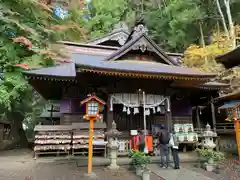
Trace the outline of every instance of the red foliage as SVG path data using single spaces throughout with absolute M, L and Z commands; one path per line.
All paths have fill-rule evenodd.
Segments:
M 29 66 L 26 64 L 16 64 L 15 67 L 20 67 L 27 70 L 29 69 Z
M 15 67 L 19 67 L 24 69 L 27 70 L 34 69 L 38 69 L 42 67 L 40 66 L 30 66 L 26 64 L 16 64 Z
M 30 49 L 32 48 L 32 44 L 31 41 L 26 38 L 22 36 L 18 36 L 20 37 L 12 38 L 12 39 L 14 42 L 21 43 L 27 46 L 29 50 Z

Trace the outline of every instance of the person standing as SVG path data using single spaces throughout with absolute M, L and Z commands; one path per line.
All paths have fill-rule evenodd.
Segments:
M 179 155 L 178 151 L 179 143 L 177 139 L 177 137 L 174 131 L 173 130 L 173 134 L 172 132 L 171 135 L 170 139 L 169 144 L 171 148 L 173 158 L 174 164 L 174 169 L 180 169 L 179 162 L 180 164 L 179 159 Z
M 143 131 L 139 131 L 139 136 L 137 144 L 138 148 L 140 152 L 144 152 L 145 146 L 145 136 Z
M 161 160 L 161 167 L 164 168 L 168 168 L 169 162 L 169 148 L 170 134 L 168 130 L 163 126 L 165 125 L 161 125 L 161 129 L 159 135 L 160 152 Z

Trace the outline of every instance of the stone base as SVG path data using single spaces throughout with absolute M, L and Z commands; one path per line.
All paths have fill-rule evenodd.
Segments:
M 112 170 L 118 170 L 120 167 L 117 165 L 112 165 L 112 164 L 108 166 L 107 169 Z
M 142 173 L 142 180 L 150 180 L 150 173 L 152 172 L 148 171 L 146 171 Z
M 205 163 L 204 166 L 205 170 L 209 172 L 213 172 L 211 171 L 215 170 L 215 165 L 213 164 Z
M 97 175 L 93 172 L 89 173 L 85 173 L 84 175 L 84 179 L 89 180 L 98 180 L 98 179 Z

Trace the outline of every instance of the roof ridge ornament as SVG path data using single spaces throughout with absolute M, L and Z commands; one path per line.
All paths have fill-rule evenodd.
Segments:
M 144 34 L 148 35 L 148 28 L 146 28 L 144 23 L 142 22 L 140 22 L 136 24 L 133 31 L 132 36 L 133 39 L 137 37 L 142 34 Z

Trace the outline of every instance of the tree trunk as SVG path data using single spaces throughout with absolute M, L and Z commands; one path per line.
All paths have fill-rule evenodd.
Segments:
M 229 27 L 230 37 L 232 41 L 232 46 L 234 50 L 236 48 L 236 44 L 235 31 L 233 22 L 231 13 L 230 4 L 230 0 L 224 0 L 225 5 L 226 9 L 227 16 L 228 18 Z
M 10 135 L 12 142 L 12 147 L 15 148 L 27 148 L 28 146 L 28 141 L 25 134 L 25 131 L 23 130 L 22 123 L 24 119 L 24 117 L 21 113 L 17 112 L 8 112 L 7 116 L 8 120 L 12 122 L 11 128 Z
M 216 0 L 217 7 L 220 15 L 221 17 L 222 22 L 225 34 L 228 40 L 230 39 L 229 36 L 228 27 L 227 29 L 226 21 L 223 14 L 219 1 L 220 0 Z
M 201 39 L 201 44 L 204 51 L 205 53 L 206 49 L 204 37 L 202 26 L 202 24 L 203 23 L 199 22 L 199 27 Z M 206 56 L 204 56 L 204 67 L 207 67 L 208 61 L 208 57 Z

